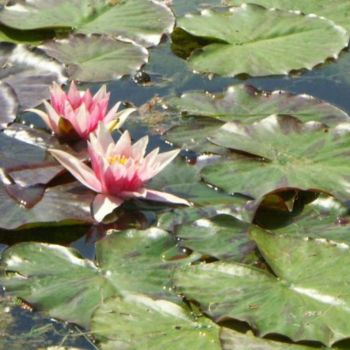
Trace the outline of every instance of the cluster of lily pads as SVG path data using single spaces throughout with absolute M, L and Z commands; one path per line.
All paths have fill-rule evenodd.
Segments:
M 244 74 L 255 76 L 282 74 L 308 69 L 338 57 L 349 41 L 350 5 L 347 0 L 253 0 L 247 1 L 225 0 L 222 5 L 175 18 L 170 1 L 136 0 L 16 0 L 4 1 L 0 13 L 0 48 L 3 73 L 0 77 L 0 127 L 0 230 L 19 237 L 30 235 L 38 242 L 19 242 L 3 251 L 0 266 L 0 283 L 7 295 L 17 297 L 32 308 L 58 320 L 78 325 L 100 349 L 130 349 L 273 350 L 348 349 L 350 336 L 349 313 L 350 308 L 349 273 L 350 116 L 338 107 L 309 95 L 277 91 L 261 91 L 248 84 L 232 85 L 220 92 L 189 91 L 182 94 L 157 97 L 138 108 L 118 102 L 108 108 L 110 96 L 104 85 L 93 95 L 73 82 L 98 82 L 133 74 L 147 62 L 150 46 L 158 45 L 163 34 L 169 34 L 173 51 L 195 72 L 231 77 Z M 58 244 L 54 237 L 86 233 L 98 235 L 95 258 L 90 260 L 75 249 Z M 19 123 L 24 111 L 37 121 L 33 125 Z M 73 81 L 64 92 L 61 86 L 68 80 Z M 162 150 L 149 147 L 156 140 Z M 141 130 L 150 136 L 134 137 Z

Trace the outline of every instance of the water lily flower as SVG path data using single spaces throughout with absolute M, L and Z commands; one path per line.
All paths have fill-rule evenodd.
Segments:
M 135 109 L 131 108 L 125 109 L 117 113 L 120 106 L 121 102 L 117 103 L 107 112 L 110 95 L 106 90 L 106 86 L 104 84 L 93 97 L 89 89 L 85 91 L 79 91 L 73 81 L 70 86 L 68 93 L 64 92 L 58 84 L 54 82 L 50 89 L 50 103 L 45 100 L 43 102 L 47 113 L 37 109 L 28 109 L 40 116 L 47 125 L 58 137 L 72 139 L 78 138 L 87 139 L 90 133 L 94 131 L 97 127 L 99 122 L 104 121 L 110 130 L 118 128 L 124 123 L 127 118 Z
M 189 202 L 172 194 L 145 188 L 146 182 L 152 178 L 165 168 L 178 154 L 179 150 L 170 151 L 163 153 L 159 153 L 159 147 L 146 155 L 145 154 L 148 143 L 148 136 L 143 137 L 132 145 L 129 132 L 125 131 L 121 136 L 117 143 L 114 142 L 110 133 L 104 123 L 100 123 L 96 131 L 90 135 L 88 143 L 88 151 L 91 161 L 91 168 L 82 161 L 68 153 L 61 150 L 55 149 L 50 150 L 51 154 L 79 181 L 85 186 L 98 193 L 95 198 L 92 204 L 92 213 L 95 219 L 100 222 L 110 213 L 127 199 L 136 197 L 151 200 L 180 204 L 189 205 Z

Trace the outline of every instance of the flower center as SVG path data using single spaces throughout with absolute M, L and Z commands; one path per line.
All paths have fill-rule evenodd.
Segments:
M 110 165 L 112 165 L 116 163 L 117 162 L 122 165 L 125 165 L 127 162 L 129 158 L 124 156 L 125 155 L 113 155 L 115 156 L 111 156 L 107 159 Z

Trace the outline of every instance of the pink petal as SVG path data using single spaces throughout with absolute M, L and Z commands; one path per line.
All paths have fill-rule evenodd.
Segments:
M 80 92 L 76 87 L 76 85 L 74 81 L 72 81 L 67 96 L 69 101 L 73 108 L 74 109 L 78 107 L 81 103 L 81 96 Z
M 133 159 L 136 161 L 140 161 L 144 157 L 149 140 L 148 136 L 145 136 L 140 139 L 134 144 L 132 146 L 131 154 Z
M 162 202 L 166 202 L 176 204 L 181 204 L 189 206 L 191 205 L 190 202 L 184 199 L 169 193 L 154 190 L 146 189 L 146 199 L 151 200 Z
M 95 198 L 92 204 L 92 210 L 93 216 L 97 222 L 102 222 L 105 217 L 109 214 L 113 212 L 113 210 L 120 206 L 124 201 L 123 199 L 116 197 L 104 194 L 98 194 Z
M 104 118 L 105 123 L 109 123 L 110 121 L 115 119 L 117 116 L 117 112 L 120 106 L 121 102 L 119 101 L 111 108 Z
M 90 168 L 84 163 L 77 158 L 66 152 L 60 150 L 54 149 L 49 149 L 50 153 L 74 176 L 77 180 L 87 187 L 96 192 L 101 192 L 102 188 L 101 184 L 91 168 Z
M 130 157 L 131 149 L 131 140 L 130 135 L 128 131 L 125 131 L 121 136 L 115 145 L 112 151 L 113 154 L 119 155 L 123 155 L 127 157 Z
M 48 114 L 40 110 L 36 109 L 27 109 L 26 111 L 35 113 L 44 121 L 48 128 L 52 130 L 54 133 L 58 135 L 59 133 L 58 125 L 50 118 Z
M 79 135 L 84 138 L 88 136 L 88 125 L 90 116 L 88 111 L 85 105 L 83 104 L 82 104 L 77 111 L 73 122 L 70 120 L 74 128 Z
M 155 162 L 155 168 L 152 174 L 152 178 L 153 177 L 163 170 L 176 156 L 180 153 L 180 150 L 172 150 L 174 151 L 165 152 L 158 155 Z
M 98 101 L 105 98 L 109 99 L 110 94 L 108 92 L 107 94 L 106 84 L 102 85 L 100 89 L 97 91 L 93 97 L 94 102 L 95 101 Z
M 63 108 L 64 101 L 66 100 L 66 94 L 56 82 L 53 82 L 52 86 L 50 87 L 51 103 L 53 107 L 57 112 L 61 112 Z
M 91 133 L 89 136 L 91 146 L 91 150 L 97 153 L 101 156 L 106 154 L 108 150 L 110 145 L 114 145 L 114 141 L 110 133 L 107 129 L 103 122 L 100 122 L 95 132 Z
M 89 110 L 93 102 L 93 99 L 89 89 L 88 90 L 87 89 L 81 98 L 81 103 L 85 104 L 86 108 Z
M 142 188 L 137 191 L 125 191 L 121 192 L 120 196 L 123 198 L 141 198 L 146 199 L 147 195 L 147 190 L 144 188 Z

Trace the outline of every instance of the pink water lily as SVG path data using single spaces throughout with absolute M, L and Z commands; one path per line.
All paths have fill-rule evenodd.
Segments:
M 126 199 L 134 197 L 164 202 L 189 205 L 189 202 L 172 194 L 145 188 L 146 182 L 152 178 L 165 168 L 178 154 L 180 150 L 175 150 L 163 153 L 159 153 L 159 147 L 145 155 L 149 137 L 145 136 L 132 145 L 129 132 L 125 131 L 121 136 L 117 143 L 114 142 L 110 133 L 104 124 L 100 123 L 95 133 L 90 134 L 90 138 L 88 142 L 88 151 L 91 161 L 91 168 L 80 160 L 68 153 L 61 150 L 53 149 L 50 150 L 51 154 L 79 181 L 87 187 L 98 193 L 92 204 L 92 212 L 95 219 L 100 222 L 108 214 L 123 203 Z
M 37 109 L 32 109 L 28 110 L 37 113 L 52 131 L 59 137 L 72 139 L 77 138 L 87 139 L 90 133 L 96 129 L 99 122 L 102 121 L 111 129 L 118 128 L 123 124 L 126 119 L 135 109 L 129 108 L 117 113 L 121 102 L 117 103 L 107 112 L 110 95 L 104 84 L 93 97 L 89 89 L 85 91 L 79 91 L 73 81 L 67 93 L 66 94 L 58 84 L 54 82 L 50 89 L 50 102 L 43 101 L 47 113 Z

